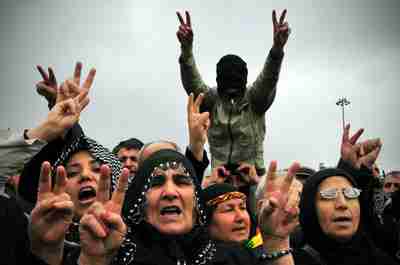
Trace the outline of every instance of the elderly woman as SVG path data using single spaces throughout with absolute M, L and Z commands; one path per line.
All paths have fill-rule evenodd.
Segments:
M 356 183 L 353 178 L 345 171 L 338 169 L 326 169 L 318 172 L 308 179 L 304 186 L 300 206 L 300 222 L 307 244 L 304 248 L 295 253 L 295 260 L 296 264 L 327 264 L 331 265 L 342 264 L 396 264 L 393 260 L 383 252 L 376 248 L 363 229 L 361 219 L 361 210 L 359 198 L 361 191 L 356 188 Z
M 292 264 L 291 251 L 287 249 L 278 249 L 278 242 L 270 247 L 276 251 L 260 259 L 255 258 L 251 252 L 238 244 L 218 244 L 209 237 L 206 227 L 208 221 L 203 202 L 199 195 L 201 191 L 192 166 L 185 156 L 174 150 L 160 150 L 149 156 L 141 165 L 134 181 L 127 192 L 123 211 L 123 215 L 128 228 L 126 238 L 120 249 L 116 264 L 265 264 L 271 262 L 275 264 Z M 262 210 L 261 215 L 265 219 L 272 216 Z M 278 227 L 282 223 L 277 223 Z M 267 238 L 265 241 L 270 242 Z

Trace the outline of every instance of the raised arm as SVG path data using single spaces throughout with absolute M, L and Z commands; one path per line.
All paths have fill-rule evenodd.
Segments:
M 185 21 L 180 13 L 176 11 L 180 24 L 180 25 L 176 34 L 179 41 L 181 45 L 181 54 L 179 58 L 180 67 L 182 84 L 187 94 L 193 93 L 196 98 L 200 93 L 206 93 L 209 89 L 202 79 L 202 78 L 197 68 L 193 54 L 192 48 L 193 46 L 193 32 L 191 24 L 191 20 L 189 12 L 185 10 L 186 19 L 186 23 Z
M 254 109 L 260 115 L 264 114 L 270 107 L 275 99 L 277 82 L 278 82 L 281 65 L 284 53 L 283 49 L 288 39 L 290 32 L 289 26 L 287 22 L 285 22 L 286 12 L 286 8 L 282 13 L 278 23 L 275 10 L 272 11 L 273 33 L 273 44 L 262 70 L 253 84 L 251 85 L 249 93 L 250 99 Z
M 290 166 L 286 176 L 280 181 L 276 173 L 277 165 L 277 161 L 272 161 L 269 167 L 267 178 L 262 181 L 266 181 L 260 194 L 259 198 L 257 198 L 257 214 L 263 240 L 263 244 L 266 255 L 266 259 L 272 264 L 295 264 L 291 253 L 292 251 L 289 245 L 289 236 L 298 225 L 298 221 L 299 209 L 298 205 L 300 200 L 299 194 L 300 188 L 299 184 L 294 179 L 295 173 L 301 166 L 296 162 Z

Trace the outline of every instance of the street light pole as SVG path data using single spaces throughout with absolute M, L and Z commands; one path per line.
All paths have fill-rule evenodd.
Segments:
M 344 107 L 350 104 L 350 102 L 346 97 L 342 97 L 341 99 L 340 97 L 336 103 L 336 105 L 341 107 L 342 109 L 342 117 L 343 131 L 345 127 L 344 108 Z

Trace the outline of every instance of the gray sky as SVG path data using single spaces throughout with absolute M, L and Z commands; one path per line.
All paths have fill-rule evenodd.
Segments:
M 272 44 L 271 10 L 288 8 L 287 19 L 292 29 L 283 64 L 275 102 L 267 114 L 267 134 L 265 143 L 265 160 L 277 159 L 279 167 L 286 167 L 295 159 L 306 165 L 316 167 L 320 161 L 332 166 L 338 161 L 341 132 L 341 113 L 335 102 L 341 95 L 349 98 L 352 104 L 346 111 L 346 120 L 351 122 L 353 130 L 365 127 L 363 138 L 381 137 L 384 143 L 379 162 L 385 170 L 400 169 L 398 135 L 400 120 L 399 112 L 400 56 L 400 0 L 276 1 L 178 1 L 132 0 L 109 1 L 1 0 L 0 23 L 2 68 L 0 72 L 1 96 L 0 112 L 1 120 L 0 128 L 24 128 L 33 126 L 45 117 L 47 110 L 44 100 L 36 95 L 34 85 L 41 78 L 34 65 L 54 66 L 59 81 L 71 76 L 76 60 L 83 61 L 85 74 L 89 67 L 96 66 L 97 74 L 91 93 L 91 103 L 80 119 L 86 134 L 110 148 L 124 138 L 135 137 L 148 141 L 159 139 L 171 139 L 183 147 L 187 142 L 186 113 L 186 96 L 180 81 L 178 62 L 179 45 L 175 35 L 178 25 L 175 10 L 191 11 L 194 34 L 194 53 L 204 80 L 210 85 L 215 85 L 215 64 L 222 55 L 229 53 L 239 54 L 248 63 L 250 83 L 257 76 Z

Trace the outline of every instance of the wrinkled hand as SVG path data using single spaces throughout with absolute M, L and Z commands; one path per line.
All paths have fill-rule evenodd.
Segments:
M 277 165 L 277 161 L 272 161 L 269 166 L 264 196 L 261 200 L 257 201 L 257 214 L 263 237 L 266 240 L 276 239 L 281 240 L 287 240 L 290 234 L 299 224 L 298 217 L 299 213 L 300 187 L 300 183 L 294 181 L 295 172 L 300 168 L 299 163 L 293 163 L 289 168 L 287 174 L 283 177 L 278 177 L 276 173 Z
M 57 167 L 56 174 L 56 181 L 54 187 L 52 187 L 51 172 L 51 168 L 50 163 L 46 161 L 42 164 L 39 182 L 37 202 L 35 208 L 32 210 L 29 231 L 30 236 L 32 253 L 41 258 L 50 264 L 59 264 L 62 258 L 65 234 L 72 222 L 74 207 L 73 203 L 70 197 L 66 192 L 67 181 L 65 168 L 61 166 Z
M 202 93 L 198 95 L 194 102 L 194 96 L 192 92 L 188 99 L 187 109 L 189 136 L 190 147 L 193 153 L 198 161 L 202 161 L 203 153 L 204 146 L 207 140 L 207 133 L 210 126 L 209 112 L 200 113 L 200 107 L 204 98 L 204 94 Z
M 41 65 L 36 65 L 37 69 L 41 75 L 43 79 L 44 80 L 37 82 L 36 87 L 37 93 L 46 98 L 50 110 L 53 107 L 56 101 L 57 90 L 58 90 L 57 82 L 53 69 L 50 67 L 48 67 L 48 74 Z
M 227 170 L 226 170 L 224 166 L 218 166 L 214 168 L 213 168 L 210 176 L 209 177 L 203 178 L 203 182 L 202 185 L 203 189 L 214 184 L 218 184 L 223 183 L 227 180 L 226 179 L 230 174 L 231 173 Z
M 111 182 L 110 178 L 111 172 L 109 166 L 103 165 L 101 168 L 101 172 L 98 191 L 96 201 L 88 210 L 81 219 L 80 224 L 81 253 L 80 260 L 80 264 L 91 264 L 95 261 L 101 264 L 108 264 L 116 253 L 121 245 L 127 230 L 126 226 L 121 217 L 121 211 L 128 183 L 129 170 L 124 168 L 120 177 L 117 188 L 113 193 L 110 200 L 110 190 Z
M 379 155 L 382 146 L 382 142 L 379 138 L 366 140 L 362 142 L 358 143 L 357 142 L 365 129 L 359 129 L 355 134 L 350 137 L 350 123 L 344 129 L 341 146 L 341 159 L 345 161 L 355 168 L 360 170 L 361 164 L 371 169 L 376 160 Z
M 280 17 L 279 22 L 277 20 L 276 12 L 274 9 L 272 13 L 273 31 L 273 45 L 274 47 L 279 49 L 283 49 L 285 45 L 286 44 L 291 31 L 287 22 L 285 22 L 285 19 L 287 11 L 286 8 L 282 13 Z
M 179 20 L 180 24 L 179 28 L 176 34 L 178 39 L 181 44 L 182 48 L 191 48 L 193 43 L 193 32 L 191 24 L 191 20 L 190 15 L 188 11 L 185 11 L 186 19 L 186 23 L 184 20 L 182 16 L 179 12 L 176 12 L 177 15 Z

